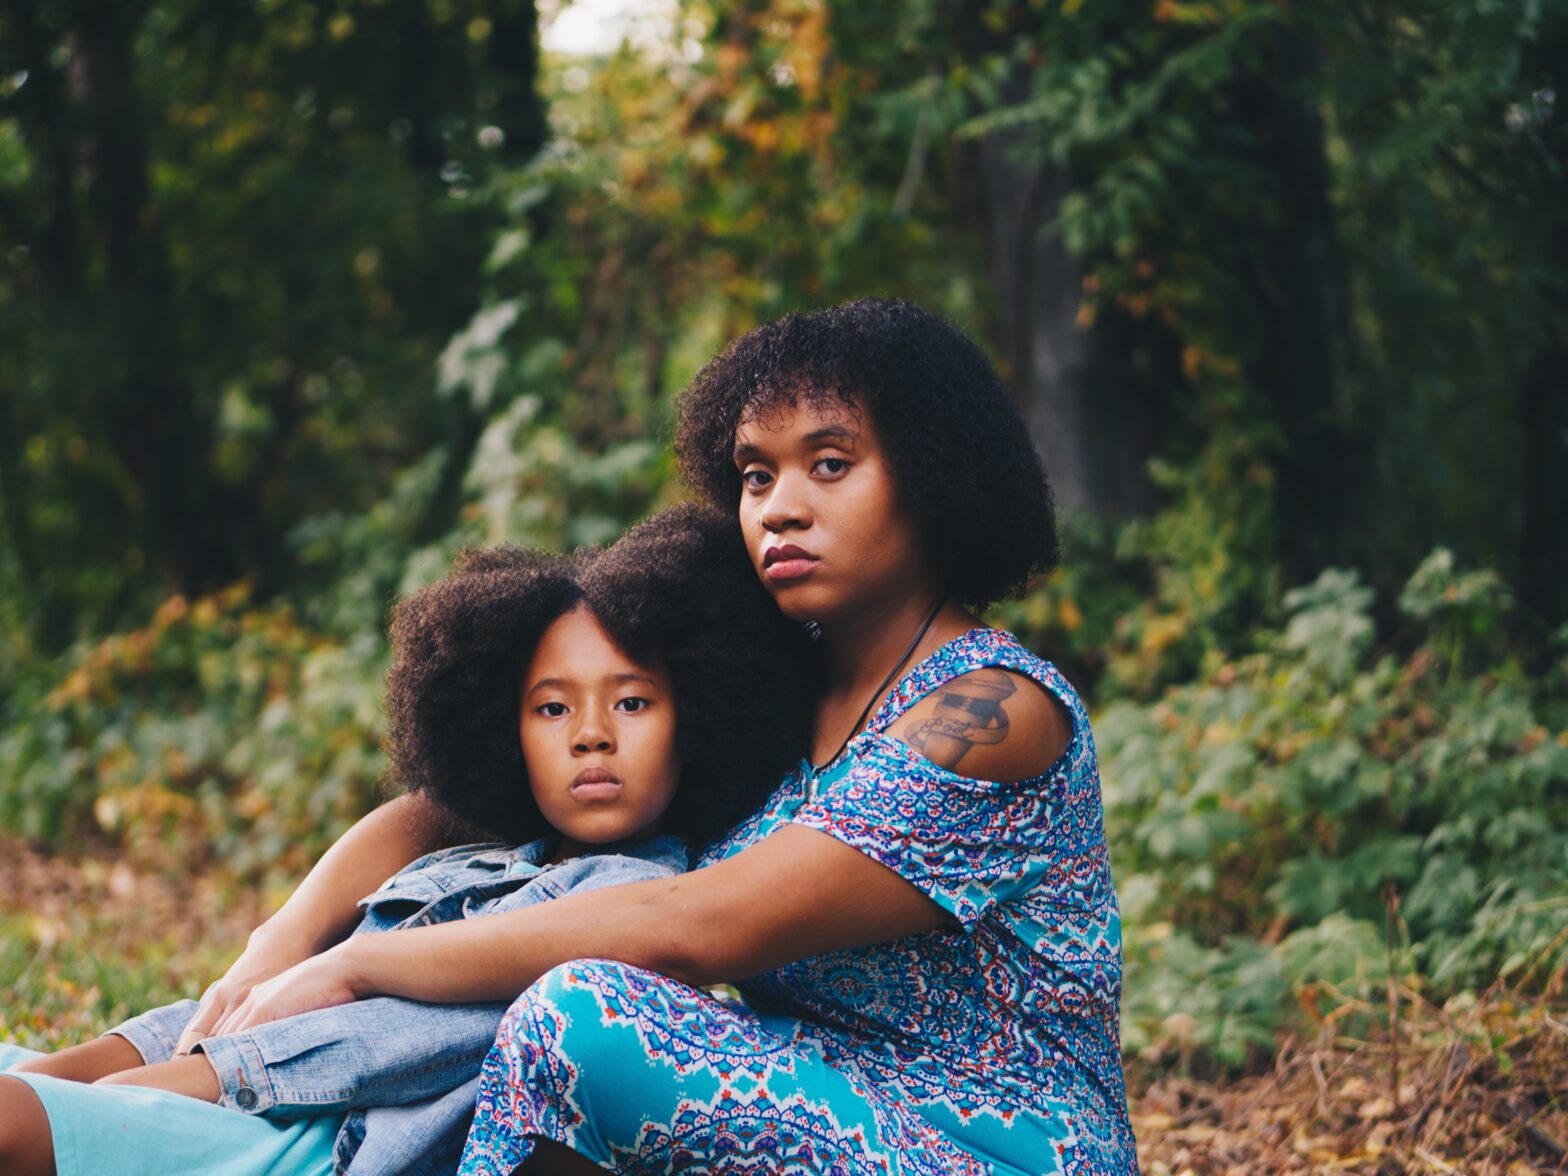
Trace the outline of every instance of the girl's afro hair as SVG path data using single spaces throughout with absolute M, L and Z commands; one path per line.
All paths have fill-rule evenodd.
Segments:
M 809 636 L 777 610 L 750 566 L 734 514 L 686 502 L 649 518 L 607 549 L 586 548 L 565 556 L 511 546 L 463 552 L 453 574 L 396 605 L 391 628 L 395 657 L 386 685 L 393 781 L 430 797 L 459 819 L 516 844 L 550 832 L 532 797 L 520 748 L 518 726 L 521 677 L 543 632 L 554 620 L 580 606 L 589 608 L 624 653 L 639 664 L 666 669 L 675 695 L 681 778 L 662 826 L 697 850 L 760 805 L 785 772 L 807 752 L 817 677 Z
M 964 334 L 937 316 L 900 300 L 861 299 L 834 308 L 787 316 L 738 338 L 701 370 L 680 397 L 676 449 L 684 476 L 707 501 L 734 512 L 742 486 L 732 455 L 737 428 L 781 405 L 805 404 L 818 411 L 868 412 L 897 480 L 901 498 L 927 539 L 926 549 L 955 600 L 975 610 L 1022 590 L 1032 575 L 1053 570 L 1059 558 L 1054 503 L 1046 474 L 1020 417 L 987 358 Z

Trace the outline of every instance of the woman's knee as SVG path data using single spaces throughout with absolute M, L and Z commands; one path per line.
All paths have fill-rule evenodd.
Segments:
M 582 959 L 561 964 L 545 973 L 516 1000 L 506 1014 L 497 1035 L 497 1046 L 525 1071 L 538 1065 L 550 1069 L 568 1066 L 576 1078 L 617 1070 L 628 1061 L 628 1041 L 606 1030 L 618 1024 L 629 1025 L 639 1008 L 647 1008 L 651 994 L 669 987 L 696 996 L 696 992 L 667 977 L 630 964 L 607 959 Z

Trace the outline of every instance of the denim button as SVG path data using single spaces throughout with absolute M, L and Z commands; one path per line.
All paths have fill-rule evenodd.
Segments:
M 253 1109 L 259 1100 L 255 1091 L 247 1086 L 241 1086 L 235 1093 L 235 1101 L 240 1108 L 247 1111 Z

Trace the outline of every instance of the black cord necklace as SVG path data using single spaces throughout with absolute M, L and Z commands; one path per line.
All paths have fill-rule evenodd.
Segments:
M 833 754 L 820 764 L 813 764 L 811 780 L 813 792 L 816 775 L 839 758 L 855 735 L 859 732 L 874 706 L 908 660 L 931 626 L 947 599 L 945 591 L 937 601 L 912 640 L 887 675 L 874 690 L 849 733 Z

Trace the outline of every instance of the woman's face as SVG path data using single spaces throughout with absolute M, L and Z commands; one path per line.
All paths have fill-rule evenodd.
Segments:
M 582 606 L 556 619 L 543 634 L 522 679 L 519 724 L 521 746 L 534 798 L 545 820 L 562 835 L 561 855 L 654 832 L 673 798 L 680 770 L 676 741 L 676 704 L 667 673 L 632 662 L 616 645 L 589 609 Z
M 743 483 L 738 514 L 755 568 L 783 612 L 791 618 L 829 623 L 869 616 L 906 595 L 930 595 L 932 588 L 916 524 L 900 502 L 895 479 L 868 411 L 835 401 L 817 405 L 804 399 L 768 408 L 736 429 L 734 458 Z

